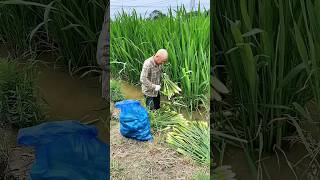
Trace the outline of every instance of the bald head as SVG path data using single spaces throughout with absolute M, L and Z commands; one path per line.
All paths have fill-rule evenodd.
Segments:
M 154 57 L 155 63 L 158 65 L 163 64 L 167 61 L 168 57 L 168 54 L 167 50 L 163 49 L 159 49 L 156 53 Z

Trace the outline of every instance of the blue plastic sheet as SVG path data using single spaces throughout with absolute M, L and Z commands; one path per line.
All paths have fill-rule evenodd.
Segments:
M 123 101 L 117 102 L 115 105 L 116 108 L 120 109 L 120 133 L 125 137 L 141 141 L 145 141 L 152 140 L 152 136 L 151 132 L 150 123 L 147 110 L 143 107 L 139 101 L 133 100 L 125 100 Z
M 36 156 L 36 160 L 32 167 L 29 174 L 31 180 L 80 180 L 90 180 L 94 179 L 105 180 L 109 180 L 109 146 L 97 139 L 98 131 L 96 127 L 82 124 L 80 122 L 71 120 L 72 121 L 66 121 L 48 122 L 32 127 L 21 129 L 18 134 L 18 144 L 33 147 L 35 148 Z

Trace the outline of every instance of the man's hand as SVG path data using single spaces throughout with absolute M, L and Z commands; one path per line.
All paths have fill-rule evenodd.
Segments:
M 155 85 L 155 91 L 159 91 L 161 88 L 161 86 L 159 85 Z

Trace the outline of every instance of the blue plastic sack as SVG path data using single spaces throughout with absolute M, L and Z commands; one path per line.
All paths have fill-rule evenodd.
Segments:
M 147 110 L 143 107 L 139 101 L 133 100 L 125 100 L 123 101 L 117 102 L 115 105 L 116 108 L 120 109 L 120 117 L 119 115 L 120 123 L 120 133 L 125 137 L 141 141 L 145 141 L 152 140 L 152 137 L 150 123 Z
M 31 180 L 44 180 L 42 179 L 51 180 L 90 180 L 94 179 L 105 180 L 109 180 L 109 146 L 101 141 L 97 138 L 98 132 L 97 128 L 93 126 L 84 125 L 79 122 L 71 120 L 72 121 L 66 121 L 48 122 L 32 127 L 20 129 L 18 135 L 18 144 L 34 147 L 36 154 L 36 160 L 29 173 Z

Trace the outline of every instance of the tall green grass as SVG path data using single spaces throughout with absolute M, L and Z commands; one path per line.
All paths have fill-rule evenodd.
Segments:
M 164 17 L 153 20 L 140 18 L 136 12 L 129 14 L 123 12 L 118 15 L 115 20 L 111 22 L 110 31 L 110 45 L 111 73 L 116 76 L 120 75 L 124 79 L 136 84 L 139 82 L 139 77 L 144 60 L 152 56 L 159 49 L 164 48 L 168 50 L 169 56 L 168 64 L 165 68 L 165 72 L 169 75 L 171 80 L 177 83 L 182 90 L 184 102 L 189 108 L 194 108 L 205 101 L 209 92 L 210 74 L 209 75 L 210 61 L 210 54 L 209 45 L 210 41 L 209 26 L 210 24 L 208 16 L 198 10 L 197 15 L 188 14 L 184 8 L 178 8 L 174 16 L 174 10 L 169 9 L 169 15 Z
M 27 64 L 22 67 L 18 66 L 15 62 L 2 59 L 0 59 L 0 124 L 8 124 L 18 128 L 26 127 L 38 124 L 43 121 L 45 116 L 44 107 L 41 101 L 39 94 L 39 89 L 37 85 L 37 74 L 33 66 Z
M 291 135 L 297 130 L 290 123 L 289 117 L 296 117 L 297 113 L 292 103 L 303 105 L 312 98 L 319 102 L 319 62 L 317 45 L 319 41 L 319 14 L 316 9 L 320 2 L 311 0 L 289 1 L 276 0 L 271 2 L 266 0 L 260 1 L 248 0 L 232 1 L 228 0 L 223 2 L 214 1 L 213 25 L 215 53 L 215 57 L 220 56 L 225 64 L 231 83 L 231 94 L 233 107 L 229 110 L 233 112 L 232 128 L 228 131 L 235 136 L 248 141 L 242 145 L 246 150 L 249 159 L 260 159 L 264 152 L 270 152 L 276 147 L 283 147 L 283 137 Z M 258 164 L 258 169 L 263 168 Z
M 0 30 L 0 34 L 2 41 L 7 42 L 11 48 L 13 52 L 27 53 L 42 52 L 47 50 L 54 51 L 57 55 L 57 61 L 61 62 L 67 66 L 71 72 L 75 72 L 78 68 L 95 68 L 91 66 L 96 66 L 96 50 L 97 42 L 104 18 L 105 12 L 108 2 L 103 0 L 79 1 L 73 1 L 55 0 L 51 1 L 45 0 L 30 1 L 12 0 L 0 0 L 0 21 L 1 25 Z
M 45 25 L 47 22 L 47 29 L 49 35 L 57 45 L 59 57 L 65 64 L 69 66 L 71 71 L 75 71 L 78 67 L 92 66 L 96 66 L 96 50 L 97 42 L 104 18 L 107 2 L 102 0 L 84 1 L 66 1 L 58 0 L 56 1 L 52 1 L 50 5 L 55 9 L 48 10 L 48 18 L 44 20 Z
M 4 43 L 5 42 L 13 57 L 17 57 L 30 52 L 32 50 L 36 50 L 38 45 L 44 46 L 41 39 L 45 38 L 45 33 L 38 33 L 37 37 L 33 39 L 39 42 L 31 41 L 30 39 L 30 35 L 32 31 L 37 25 L 43 21 L 43 15 L 44 11 L 45 11 L 43 7 L 38 7 L 23 5 L 17 6 L 19 5 L 4 5 L 4 3 L 13 3 L 16 1 L 8 1 L 0 0 L 0 42 Z M 39 0 L 34 2 L 49 3 L 51 1 L 45 0 Z
M 315 0 L 313 1 L 306 1 L 300 0 L 290 6 L 290 17 L 293 22 L 293 27 L 292 34 L 295 41 L 295 46 L 299 53 L 299 57 L 302 61 L 304 69 L 303 70 L 307 72 L 308 75 L 307 82 L 311 87 L 314 99 L 318 107 L 318 110 L 320 110 L 320 46 L 319 42 L 320 38 L 320 15 L 319 10 L 320 6 L 320 2 Z

